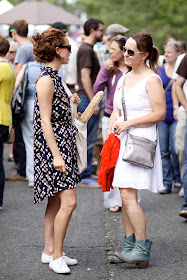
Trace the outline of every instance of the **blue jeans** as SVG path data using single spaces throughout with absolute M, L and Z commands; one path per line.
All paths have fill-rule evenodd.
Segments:
M 184 156 L 185 156 L 184 168 L 183 173 L 183 182 L 184 194 L 184 198 L 185 202 L 182 207 L 181 210 L 187 209 L 187 119 L 186 121 L 185 136 Z
M 97 116 L 93 115 L 92 116 L 89 120 L 87 124 L 87 166 L 86 170 L 81 173 L 81 178 L 85 178 L 86 177 L 91 176 L 92 166 L 92 149 L 95 144 L 97 137 L 97 133 L 99 120 L 100 112 Z M 83 113 L 86 108 L 90 102 L 89 98 L 87 96 L 83 95 L 79 95 L 80 100 L 81 98 L 81 102 L 78 106 L 78 112 Z
M 3 149 L 4 143 L 3 138 L 4 140 L 4 135 L 7 131 L 8 127 L 6 126 L 0 125 L 0 206 L 3 206 L 3 197 L 4 193 L 5 179 L 5 174 L 3 162 Z
M 175 183 L 181 183 L 180 177 L 180 173 L 179 162 L 178 157 L 175 151 L 175 136 L 177 121 L 172 122 L 168 122 L 162 121 L 157 124 L 158 128 L 160 146 L 162 163 L 163 175 L 163 182 L 164 186 L 168 188 L 168 190 L 172 190 L 172 185 L 173 179 Z

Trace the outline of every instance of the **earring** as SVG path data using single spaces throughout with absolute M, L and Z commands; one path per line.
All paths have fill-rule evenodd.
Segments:
M 142 60 L 142 63 L 144 63 L 144 60 Z

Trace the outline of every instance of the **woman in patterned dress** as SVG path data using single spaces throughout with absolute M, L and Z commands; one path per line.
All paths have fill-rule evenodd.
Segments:
M 36 82 L 36 88 L 34 112 L 34 203 L 38 203 L 48 197 L 48 202 L 44 218 L 45 234 L 45 245 L 41 259 L 42 263 L 49 263 L 49 268 L 58 273 L 70 273 L 69 265 L 73 265 L 77 263 L 77 259 L 71 259 L 64 255 L 62 248 L 68 225 L 72 214 L 76 206 L 76 185 L 80 180 L 80 176 L 77 164 L 76 147 L 76 129 L 72 124 L 70 102 L 67 94 L 63 86 L 58 72 L 62 64 L 67 64 L 71 53 L 71 47 L 63 31 L 52 28 L 49 28 L 41 34 L 37 34 L 33 36 L 34 42 L 34 55 L 41 61 L 46 62 L 46 66 L 41 69 L 41 73 Z M 79 104 L 80 100 L 76 93 L 72 97 L 74 103 Z

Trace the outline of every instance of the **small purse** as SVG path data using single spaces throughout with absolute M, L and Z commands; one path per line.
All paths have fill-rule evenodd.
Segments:
M 12 144 L 14 142 L 15 138 L 15 128 L 12 126 L 10 126 L 8 130 L 7 131 L 7 132 L 4 136 L 4 143 L 8 144 Z
M 157 137 L 155 141 L 155 142 L 143 137 L 137 136 L 135 136 L 131 134 L 127 131 L 127 137 L 125 145 L 126 145 L 125 151 L 122 158 L 123 161 L 136 165 L 146 168 L 153 168 L 157 142 L 158 142 Z M 124 114 L 124 120 L 126 121 L 127 119 L 125 102 L 124 95 L 124 91 L 125 77 L 121 88 L 122 92 L 122 106 Z

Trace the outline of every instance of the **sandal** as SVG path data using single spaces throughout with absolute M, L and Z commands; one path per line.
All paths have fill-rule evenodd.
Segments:
M 109 208 L 109 211 L 112 212 L 119 212 L 121 210 L 121 206 L 120 208 L 117 204 L 116 206 Z

